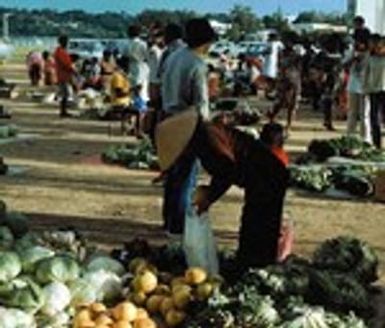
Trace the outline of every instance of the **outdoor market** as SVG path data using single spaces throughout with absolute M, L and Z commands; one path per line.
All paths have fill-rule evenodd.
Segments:
M 85 0 L 80 4 L 70 0 L 66 6 L 22 0 L 17 7 L 0 1 L 3 34 L 0 49 L 0 328 L 385 328 L 385 157 L 384 142 L 385 106 L 385 0 L 339 0 L 331 7 L 316 0 L 296 5 L 280 0 L 276 8 L 264 1 L 180 5 L 170 0 L 169 6 L 149 0 L 135 7 L 123 3 Z

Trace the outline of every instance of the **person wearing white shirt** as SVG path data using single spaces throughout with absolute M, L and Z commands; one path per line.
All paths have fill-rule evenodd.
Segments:
M 148 50 L 147 45 L 140 37 L 140 28 L 135 25 L 131 25 L 128 29 L 128 35 L 129 39 L 125 50 L 124 51 L 123 55 L 128 58 L 129 62 L 128 73 L 131 79 L 131 83 L 133 87 L 141 85 L 141 96 L 145 101 L 149 101 L 149 77 L 150 73 L 148 63 L 147 64 L 148 56 Z
M 356 130 L 358 118 L 360 118 L 360 135 L 365 142 L 372 143 L 370 123 L 370 104 L 369 97 L 364 92 L 363 86 L 366 66 L 367 66 L 369 56 L 367 44 L 358 40 L 355 43 L 354 47 L 347 55 L 344 61 L 344 64 L 349 67 L 349 77 L 347 89 L 349 94 L 348 101 L 349 107 L 347 127 L 347 134 L 350 135 L 354 134 Z

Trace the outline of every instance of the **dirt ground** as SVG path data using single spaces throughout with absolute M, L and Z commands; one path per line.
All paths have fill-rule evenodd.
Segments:
M 141 171 L 131 171 L 123 168 L 97 164 L 92 160 L 111 144 L 135 141 L 131 138 L 119 136 L 119 127 L 117 123 L 100 122 L 76 118 L 59 119 L 57 107 L 42 104 L 29 98 L 27 92 L 31 90 L 26 81 L 26 73 L 22 65 L 9 64 L 0 67 L 0 75 L 7 79 L 18 83 L 21 94 L 16 100 L 1 100 L 1 103 L 12 110 L 13 116 L 11 122 L 17 124 L 22 133 L 33 134 L 29 139 L 16 141 L 0 146 L 0 151 L 8 164 L 25 167 L 25 172 L 19 175 L 0 177 L 0 198 L 7 202 L 10 209 L 24 212 L 33 218 L 33 227 L 37 229 L 51 229 L 68 226 L 73 226 L 84 232 L 90 239 L 102 243 L 112 244 L 124 242 L 136 236 L 144 236 L 153 241 L 160 241 L 165 237 L 160 228 L 161 220 L 162 189 L 151 185 L 150 180 L 157 173 Z M 353 235 L 368 241 L 376 250 L 380 258 L 382 271 L 385 272 L 385 204 L 375 203 L 370 201 L 334 200 L 320 196 L 308 195 L 299 195 L 289 190 L 284 209 L 295 221 L 295 253 L 309 255 L 320 242 L 326 239 L 340 235 Z M 211 217 L 219 240 L 235 246 L 242 202 L 242 192 L 234 187 L 212 210 Z M 288 149 L 292 155 L 303 151 L 312 138 L 328 138 L 343 134 L 346 122 L 337 122 L 337 132 L 324 132 L 321 123 L 320 114 L 302 108 L 288 142 Z M 258 105 L 263 109 L 270 105 L 259 100 Z M 111 126 L 113 130 L 112 137 L 108 132 Z

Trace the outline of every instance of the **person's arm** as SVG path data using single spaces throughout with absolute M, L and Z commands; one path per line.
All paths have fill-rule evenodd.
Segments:
M 202 117 L 207 120 L 209 116 L 209 103 L 208 86 L 207 69 L 204 65 L 197 67 L 195 71 L 193 72 L 191 89 L 192 95 L 192 102 L 195 107 Z

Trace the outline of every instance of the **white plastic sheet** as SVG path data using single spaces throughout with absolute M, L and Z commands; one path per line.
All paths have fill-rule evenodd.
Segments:
M 183 241 L 183 245 L 188 266 L 191 267 L 200 267 L 205 269 L 209 274 L 217 274 L 219 270 L 218 258 L 215 239 L 207 212 L 199 216 L 195 210 L 190 210 L 186 218 Z

